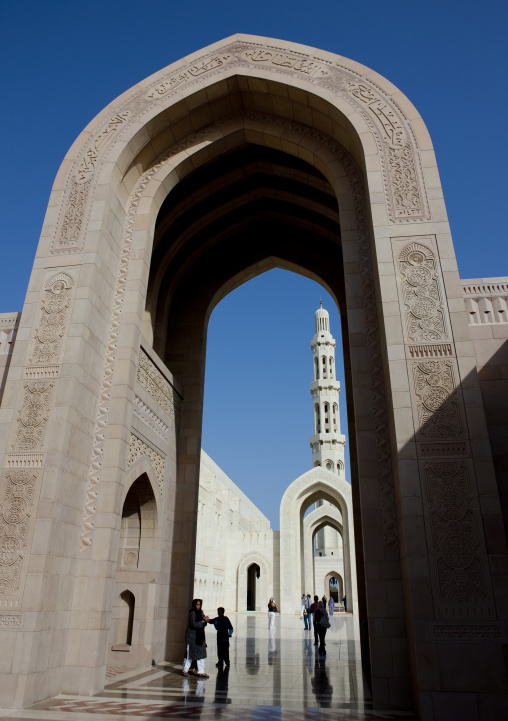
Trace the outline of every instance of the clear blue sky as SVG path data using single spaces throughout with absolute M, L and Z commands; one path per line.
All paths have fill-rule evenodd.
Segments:
M 0 11 L 2 182 L 0 197 L 2 280 L 0 287 L 0 312 L 21 310 L 51 185 L 63 156 L 80 131 L 108 102 L 135 83 L 186 54 L 238 31 L 300 42 L 344 55 L 375 69 L 401 89 L 417 107 L 429 129 L 435 148 L 462 278 L 508 274 L 505 214 L 507 191 L 506 174 L 508 145 L 504 136 L 508 114 L 506 32 L 508 25 L 508 5 L 505 1 L 453 0 L 425 0 L 293 2 L 164 2 L 136 3 L 129 1 L 73 3 L 56 0 L 45 2 L 4 2 Z M 204 446 L 214 459 L 254 500 L 278 528 L 278 504 L 286 483 L 310 467 L 311 404 L 308 389 L 311 371 L 309 342 L 320 291 L 309 280 L 274 271 L 237 290 L 214 311 L 209 330 Z M 278 348 L 266 321 L 273 303 L 285 309 L 287 320 L 283 346 Z M 239 369 L 242 407 L 238 407 L 239 394 L 225 394 L 226 378 Z M 272 363 L 290 348 L 288 374 L 282 382 Z M 246 337 L 231 336 L 229 326 L 245 320 Z M 338 335 L 336 313 L 331 322 Z

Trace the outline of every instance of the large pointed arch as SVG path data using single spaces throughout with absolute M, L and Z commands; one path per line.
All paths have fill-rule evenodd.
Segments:
M 490 571 L 485 534 L 490 532 L 488 553 L 504 554 L 490 530 L 498 522 L 499 506 L 481 404 L 475 391 L 462 394 L 461 378 L 470 365 L 467 325 L 442 193 L 430 139 L 418 112 L 400 91 L 372 70 L 337 55 L 281 41 L 236 34 L 172 65 L 128 90 L 100 113 L 72 145 L 55 180 L 25 304 L 3 398 L 2 434 L 4 501 L 22 484 L 27 493 L 20 520 L 16 572 L 1 584 L 2 601 L 13 611 L 20 634 L 25 611 L 40 615 L 40 626 L 76 631 L 84 650 L 44 662 L 28 684 L 24 666 L 11 665 L 20 683 L 7 685 L 1 705 L 28 704 L 61 691 L 95 693 L 104 687 L 106 639 L 111 620 L 110 593 L 114 580 L 119 528 L 118 499 L 125 482 L 132 443 L 144 444 L 160 479 L 164 525 L 162 564 L 174 582 L 161 608 L 161 638 L 167 638 L 166 658 L 181 658 L 184 620 L 192 587 L 207 317 L 216 301 L 256 269 L 285 262 L 329 286 L 341 310 L 348 384 L 354 515 L 360 583 L 360 614 L 369 621 L 374 703 L 382 708 L 411 707 L 413 692 L 418 707 L 459 689 L 447 673 L 452 638 L 488 639 L 489 658 L 502 668 L 501 628 L 493 598 L 499 581 Z M 216 261 L 206 272 L 205 255 L 191 245 L 198 236 L 192 224 L 165 237 L 165 207 L 196 171 L 238 154 L 245 145 L 267 148 L 299 161 L 308 189 L 316 172 L 322 196 L 296 224 L 290 220 L 299 193 L 285 185 L 278 200 L 264 183 L 258 227 L 290 228 L 296 243 L 283 245 L 253 229 L 244 248 L 220 274 L 220 264 L 234 228 L 232 211 L 222 204 L 228 221 L 206 249 Z M 451 483 L 457 504 L 466 493 L 476 535 L 472 552 L 467 538 L 457 536 L 461 551 L 443 571 L 443 541 L 434 521 L 440 490 Z M 55 558 L 66 559 L 72 574 L 53 609 L 43 593 Z M 99 600 L 93 626 L 73 628 L 87 592 Z M 430 644 L 441 668 L 437 681 L 420 678 Z M 456 564 L 472 554 L 477 584 L 472 586 Z M 339 223 L 323 211 L 329 187 L 333 191 Z M 465 641 L 459 657 L 471 669 L 478 660 Z M 451 406 L 451 422 L 438 423 L 439 403 Z M 492 630 L 462 628 L 469 617 L 482 620 Z M 46 529 L 45 553 L 32 546 Z M 322 254 L 304 252 L 320 238 Z M 158 247 L 165 250 L 160 264 L 151 262 Z M 23 593 L 27 585 L 42 589 L 35 597 Z M 80 662 L 82 658 L 98 659 L 92 667 Z

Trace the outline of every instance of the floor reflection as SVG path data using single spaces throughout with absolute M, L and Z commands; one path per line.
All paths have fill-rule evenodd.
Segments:
M 181 664 L 162 664 L 154 668 L 128 670 L 118 667 L 112 670 L 104 693 L 97 697 L 58 697 L 37 705 L 33 709 L 13 713 L 2 718 L 25 719 L 88 721 L 90 713 L 96 714 L 97 721 L 135 716 L 136 721 L 161 718 L 223 719 L 227 721 L 248 721 L 253 719 L 299 721 L 332 718 L 321 714 L 341 709 L 354 721 L 395 718 L 399 721 L 412 716 L 390 715 L 378 716 L 372 709 L 369 692 L 361 669 L 360 639 L 356 637 L 355 626 L 351 615 L 335 614 L 326 637 L 326 656 L 319 656 L 312 631 L 303 630 L 298 616 L 276 616 L 276 631 L 269 631 L 266 614 L 230 614 L 236 632 L 230 641 L 231 668 L 217 669 L 216 641 L 213 629 L 207 632 L 208 656 L 205 669 L 211 678 L 181 677 Z

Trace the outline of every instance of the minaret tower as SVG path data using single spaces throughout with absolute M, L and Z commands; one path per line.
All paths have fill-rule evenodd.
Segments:
M 314 433 L 309 440 L 312 450 L 313 467 L 321 466 L 345 478 L 344 461 L 345 436 L 340 433 L 339 398 L 340 384 L 335 375 L 335 350 L 336 342 L 330 332 L 329 315 L 320 302 L 320 307 L 315 314 L 315 322 L 316 332 L 311 342 L 314 368 L 314 380 L 310 385 L 313 402 L 314 416 Z

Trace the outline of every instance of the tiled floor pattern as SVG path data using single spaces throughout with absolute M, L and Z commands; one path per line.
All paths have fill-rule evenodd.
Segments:
M 160 719 L 198 719 L 205 721 L 320 721 L 335 719 L 342 721 L 415 721 L 415 716 L 391 711 L 374 711 L 361 669 L 359 643 L 355 635 L 352 616 L 343 614 L 334 616 L 332 628 L 327 633 L 327 656 L 319 657 L 313 642 L 313 633 L 302 630 L 298 617 L 277 617 L 277 631 L 268 632 L 266 614 L 230 615 L 235 631 L 230 647 L 231 669 L 219 670 L 215 669 L 216 654 L 215 631 L 207 632 L 208 656 L 206 664 L 210 679 L 187 678 L 181 677 L 181 666 L 174 664 L 131 670 L 120 665 L 108 668 L 105 692 L 98 697 L 80 697 L 60 696 L 20 711 L 0 710 L 0 716 L 5 720 L 25 721 L 36 719 L 43 721 L 91 721 L 124 720 L 133 721 L 156 721 Z
M 109 666 L 106 670 L 106 679 L 108 679 L 125 673 L 129 671 L 129 667 L 125 666 Z

